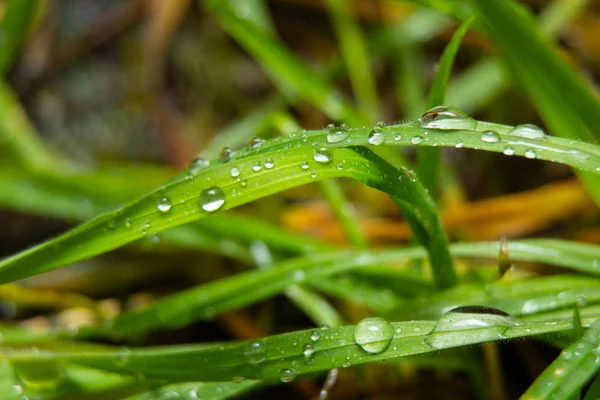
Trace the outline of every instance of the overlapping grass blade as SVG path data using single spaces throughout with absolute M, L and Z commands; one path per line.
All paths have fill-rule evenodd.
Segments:
M 600 368 L 600 358 L 598 353 L 600 344 L 600 319 L 596 319 L 582 338 L 563 350 L 557 359 L 549 365 L 546 369 L 536 380 L 523 395 L 520 399 L 527 400 L 545 399 L 554 400 L 565 400 L 570 399 L 572 395 L 582 388 L 585 384 Z

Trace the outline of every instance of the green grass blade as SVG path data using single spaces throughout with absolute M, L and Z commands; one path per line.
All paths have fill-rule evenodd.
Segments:
M 353 17 L 351 3 L 344 0 L 327 0 L 326 3 L 333 20 L 333 24 L 335 29 L 337 38 L 340 44 L 341 51 L 349 76 L 352 87 L 357 99 L 358 107 L 366 112 L 371 123 L 375 122 L 379 119 L 380 115 L 379 103 L 374 76 L 366 44 L 363 35 L 359 26 Z
M 223 400 L 244 394 L 255 388 L 259 387 L 262 383 L 258 381 L 247 380 L 240 382 L 220 382 L 216 383 L 196 382 L 188 382 L 169 385 L 166 385 L 157 390 L 128 397 L 125 400 L 144 400 L 169 399 L 200 399 Z
M 591 325 L 589 329 L 585 335 L 566 349 L 562 351 L 558 358 L 539 376 L 533 384 L 523 395 L 520 399 L 545 399 L 566 400 L 578 390 L 597 372 L 600 367 L 600 357 L 598 357 L 598 348 L 600 345 L 600 319 L 596 319 Z
M 170 382 L 203 381 L 229 381 L 239 378 L 289 382 L 299 375 L 325 371 L 333 368 L 361 364 L 412 355 L 434 352 L 444 349 L 498 340 L 518 338 L 569 331 L 573 327 L 570 320 L 551 323 L 519 323 L 512 318 L 491 314 L 466 314 L 472 323 L 462 325 L 451 322 L 454 314 L 450 318 L 434 321 L 416 321 L 387 323 L 386 328 L 390 335 L 363 338 L 363 346 L 374 346 L 382 351 L 369 353 L 355 342 L 356 326 L 301 331 L 268 337 L 252 342 L 169 346 L 131 349 L 64 351 L 52 350 L 5 350 L 4 357 L 11 361 L 67 361 L 96 368 L 127 374 L 143 374 L 149 379 L 163 379 Z M 311 345 L 311 353 L 305 352 L 306 345 Z M 583 321 L 587 327 L 592 319 L 588 318 Z
M 439 67 L 435 77 L 427 99 L 427 110 L 437 106 L 448 105 L 445 101 L 445 96 L 446 90 L 450 77 L 453 64 L 463 38 L 466 34 L 475 19 L 474 15 L 462 23 L 456 31 L 444 51 L 440 60 Z M 424 147 L 417 150 L 417 169 L 424 185 L 434 196 L 436 193 L 440 162 L 440 149 L 435 147 Z
M 5 11 L 4 16 L 0 24 L 2 31 L 2 40 L 0 44 L 0 76 L 4 77 L 12 65 L 16 53 L 25 39 L 25 37 L 33 22 L 40 3 L 38 0 L 10 0 L 4 3 Z

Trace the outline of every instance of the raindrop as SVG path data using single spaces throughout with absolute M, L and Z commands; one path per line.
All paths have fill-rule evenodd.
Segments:
M 251 171 L 257 172 L 261 171 L 262 167 L 260 163 L 258 162 L 257 162 L 253 164 L 251 168 L 253 170 Z
M 318 177 L 317 176 L 316 172 L 311 172 L 310 175 L 310 177 L 314 179 L 314 178 Z
M 342 171 L 344 167 L 342 162 L 341 162 L 337 164 L 336 168 L 341 171 L 341 169 Z
M 308 170 L 309 168 L 309 166 L 308 162 L 304 161 L 300 164 L 302 170 Z
M 236 178 L 240 176 L 240 171 L 238 167 L 232 167 L 230 171 L 230 175 L 232 178 Z
M 464 144 L 462 141 L 460 141 L 455 144 L 455 148 L 463 148 Z
M 265 360 L 266 350 L 266 343 L 263 341 L 255 341 L 246 345 L 244 351 L 244 355 L 249 364 L 259 364 Z
M 274 163 L 272 159 L 271 158 L 267 158 L 264 163 L 264 167 L 267 169 L 272 169 L 274 167 Z
M 189 171 L 192 175 L 195 175 L 209 166 L 210 162 L 204 158 L 198 157 L 193 160 L 190 164 Z
M 534 125 L 530 124 L 522 124 L 524 125 L 519 125 L 513 128 L 509 133 L 511 135 L 529 139 L 545 139 L 546 135 L 544 131 L 540 128 Z
M 314 151 L 313 156 L 314 161 L 315 161 L 322 164 L 326 164 L 332 161 L 332 157 L 331 152 L 330 152 L 325 148 L 321 148 L 319 149 Z
M 342 365 L 343 368 L 348 368 L 352 365 L 349 359 L 346 359 Z
M 303 353 L 303 354 L 306 358 L 310 358 L 314 353 L 315 351 L 313 347 L 309 344 L 305 345 Z
M 380 145 L 384 143 L 385 141 L 385 137 L 383 133 L 378 129 L 373 129 L 370 133 L 368 137 L 368 143 L 372 145 Z
M 378 354 L 387 349 L 391 342 L 394 332 L 393 326 L 387 320 L 377 317 L 372 318 L 366 318 L 360 321 L 355 327 L 354 336 L 355 343 L 368 353 L 373 354 Z
M 240 182 L 241 187 L 246 187 L 247 185 L 247 181 L 246 179 L 242 179 L 238 182 Z
M 320 327 L 321 330 L 325 331 L 329 329 L 330 328 L 328 324 L 322 324 Z
M 248 143 L 249 147 L 253 149 L 257 149 L 258 148 L 264 143 L 264 139 L 258 137 L 254 137 L 250 139 L 249 138 Z
M 222 161 L 226 162 L 230 160 L 232 160 L 231 159 L 233 155 L 233 151 L 231 147 L 223 147 L 220 152 L 220 157 Z
M 335 129 L 335 125 L 333 128 L 334 129 L 330 129 L 328 134 L 327 135 L 327 142 L 331 144 L 342 142 L 348 138 L 349 134 L 346 130 L 342 129 Z
M 417 145 L 423 142 L 424 140 L 425 139 L 421 136 L 417 136 L 419 135 L 415 136 L 411 139 L 411 143 L 414 145 Z
M 377 127 L 382 128 L 386 126 L 386 123 L 383 121 L 378 121 L 376 125 Z
M 340 129 L 343 130 L 348 130 L 349 128 L 347 124 L 343 123 L 340 125 Z
M 280 376 L 280 380 L 285 383 L 288 383 L 294 380 L 298 373 L 295 369 L 291 368 L 287 368 L 279 371 Z
M 325 129 L 328 131 L 332 131 L 336 129 L 336 128 L 335 124 L 331 123 L 327 125 Z
M 311 341 L 316 342 L 319 340 L 321 336 L 320 336 L 319 332 L 315 331 L 310 336 Z
M 445 313 L 437 323 L 433 330 L 424 338 L 426 342 L 435 348 L 442 348 L 451 347 L 464 341 L 465 331 L 470 331 L 468 334 L 470 339 L 474 342 L 480 342 L 504 338 L 504 334 L 509 327 L 515 326 L 520 324 L 520 320 L 511 316 L 503 311 L 490 307 L 476 306 L 465 306 L 455 308 Z
M 481 141 L 488 143 L 497 143 L 500 141 L 500 137 L 498 133 L 491 131 L 487 131 L 483 133 L 482 133 L 480 137 Z
M 398 134 L 394 136 L 394 141 L 396 141 L 396 142 L 401 140 L 402 138 L 402 136 Z
M 225 201 L 225 195 L 222 189 L 219 187 L 214 186 L 205 189 L 200 193 L 199 200 L 200 205 L 203 210 L 207 212 L 214 212 L 220 209 L 224 205 Z
M 477 122 L 462 111 L 452 107 L 439 106 L 431 109 L 423 114 L 419 121 L 420 125 L 425 128 L 446 129 L 463 129 L 467 130 L 476 128 Z
M 503 153 L 504 155 L 511 156 L 515 154 L 515 150 L 512 147 L 508 146 L 504 148 Z
M 157 208 L 161 213 L 167 213 L 171 210 L 172 206 L 170 199 L 167 197 L 163 197 L 158 201 Z
M 527 149 L 524 154 L 525 157 L 529 159 L 535 159 L 537 156 L 536 152 L 532 149 Z

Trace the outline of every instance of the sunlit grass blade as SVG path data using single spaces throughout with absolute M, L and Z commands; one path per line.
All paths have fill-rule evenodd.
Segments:
M 456 31 L 442 54 L 434 80 L 427 99 L 427 109 L 444 105 L 452 105 L 445 102 L 446 89 L 449 81 L 453 64 L 463 38 L 475 19 L 474 15 L 462 23 Z M 436 147 L 424 147 L 418 149 L 417 156 L 418 164 L 417 168 L 420 177 L 424 185 L 432 194 L 436 193 L 440 162 L 440 149 Z
M 253 342 L 165 346 L 140 349 L 86 350 L 77 351 L 45 350 L 41 349 L 37 351 L 12 349 L 4 352 L 4 357 L 12 362 L 41 361 L 66 361 L 101 369 L 127 374 L 142 374 L 148 379 L 161 379 L 172 382 L 201 381 L 231 381 L 239 378 L 289 382 L 299 375 L 325 371 L 333 368 L 391 359 L 408 355 L 436 352 L 443 349 L 494 341 L 569 331 L 572 327 L 571 320 L 551 323 L 519 323 L 512 317 L 486 313 L 463 315 L 472 322 L 464 324 L 453 324 L 451 319 L 437 321 L 379 322 L 385 325 L 385 335 L 362 336 L 363 327 L 347 326 L 336 328 L 304 330 L 265 338 Z M 461 319 L 461 311 L 452 316 Z M 588 318 L 583 321 L 586 326 L 592 321 Z M 310 345 L 310 351 L 306 352 L 306 345 Z M 361 345 L 356 343 L 356 334 Z
M 589 329 L 583 337 L 561 352 L 558 358 L 552 363 L 546 369 L 536 380 L 533 384 L 523 395 L 521 399 L 525 400 L 544 399 L 553 399 L 560 400 L 567 399 L 578 390 L 597 372 L 600 367 L 600 357 L 598 357 L 598 348 L 600 345 L 600 319 L 596 319 L 591 325 Z

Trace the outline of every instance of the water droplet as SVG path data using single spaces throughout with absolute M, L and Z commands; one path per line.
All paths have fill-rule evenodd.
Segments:
M 328 131 L 332 131 L 336 129 L 336 128 L 335 124 L 331 123 L 329 123 L 326 127 L 325 129 Z
M 230 171 L 230 175 L 232 178 L 236 178 L 240 176 L 240 171 L 238 167 L 232 167 Z
M 337 169 L 341 171 L 342 169 L 343 171 L 344 166 L 342 162 L 341 162 L 337 164 L 336 167 Z
M 240 180 L 239 181 L 239 182 L 242 188 L 243 187 L 247 187 L 247 183 L 248 184 L 246 179 L 242 179 Z
M 509 133 L 511 135 L 529 139 L 545 139 L 546 135 L 544 131 L 540 128 L 534 125 L 530 124 L 522 124 L 524 125 L 519 125 L 513 128 Z
M 329 151 L 325 148 L 321 148 L 319 149 L 314 151 L 313 156 L 314 161 L 315 161 L 322 164 L 326 164 L 332 161 L 332 156 L 330 151 Z
M 171 210 L 172 206 L 170 199 L 167 197 L 163 197 L 158 201 L 157 208 L 161 213 L 167 213 Z
M 316 172 L 311 172 L 310 175 L 311 178 L 315 179 L 317 176 Z
M 512 147 L 508 146 L 504 148 L 503 153 L 504 155 L 511 156 L 515 154 L 515 150 Z
M 315 351 L 313 347 L 309 344 L 305 345 L 303 353 L 303 354 L 306 358 L 310 358 L 314 353 Z
M 476 128 L 477 122 L 462 111 L 452 107 L 438 106 L 440 107 L 435 107 L 424 113 L 419 120 L 420 125 L 425 128 L 444 129 L 463 129 L 467 130 Z
M 200 193 L 199 200 L 200 205 L 203 210 L 209 212 L 214 212 L 220 209 L 224 205 L 225 201 L 225 195 L 223 191 L 220 187 L 210 187 L 205 189 Z
M 385 137 L 383 133 L 378 129 L 373 129 L 370 133 L 368 137 L 368 143 L 372 145 L 380 145 L 384 143 L 385 141 Z
M 260 163 L 258 162 L 257 162 L 253 164 L 251 168 L 253 170 L 251 171 L 257 172 L 261 171 L 262 167 Z
M 425 139 L 421 136 L 417 136 L 419 135 L 415 136 L 411 139 L 411 143 L 414 145 L 417 145 L 423 142 L 424 140 Z
M 209 166 L 210 162 L 204 158 L 198 157 L 193 160 L 190 164 L 189 170 L 190 174 L 195 175 Z
M 355 343 L 368 353 L 373 354 L 378 354 L 387 349 L 391 342 L 393 336 L 394 330 L 393 326 L 386 320 L 378 317 L 366 318 L 360 321 L 355 327 L 354 336 Z
M 132 224 L 130 217 L 129 219 L 128 217 L 125 221 L 125 227 L 127 228 L 131 228 Z
M 301 169 L 306 170 L 308 170 L 310 168 L 308 162 L 304 161 L 300 164 Z
M 328 330 L 330 328 L 328 324 L 322 324 L 320 327 L 321 330 L 324 331 Z
M 244 351 L 244 355 L 249 364 L 259 364 L 265 360 L 266 350 L 266 343 L 263 341 L 255 341 L 246 345 Z
M 498 143 L 500 140 L 500 135 L 497 133 L 493 131 L 487 131 L 482 133 L 480 137 L 481 141 L 488 143 Z
M 285 383 L 288 383 L 294 380 L 298 374 L 298 373 L 295 369 L 291 368 L 286 368 L 279 371 L 280 376 L 280 380 Z
M 386 126 L 386 123 L 383 121 L 378 121 L 376 125 L 377 127 L 382 128 Z
M 223 147 L 220 152 L 220 159 L 225 162 L 230 161 L 233 155 L 233 151 L 231 147 Z
M 327 142 L 331 144 L 342 142 L 348 138 L 349 134 L 346 130 L 340 129 L 335 129 L 335 126 L 327 135 Z
M 500 310 L 491 307 L 473 306 L 464 306 L 452 309 L 443 315 L 434 328 L 425 338 L 426 342 L 435 348 L 441 348 L 452 347 L 464 340 L 465 335 L 465 331 L 470 331 L 468 334 L 473 343 L 504 338 L 504 333 L 510 327 L 520 324 L 520 320 Z M 479 329 L 486 327 L 491 329 Z
M 232 378 L 233 382 L 238 384 L 242 383 L 245 379 L 244 377 L 240 376 L 236 376 Z
M 402 136 L 398 134 L 394 136 L 394 141 L 396 141 L 396 142 L 401 140 L 402 138 Z
M 464 144 L 462 141 L 460 141 L 455 144 L 455 148 L 463 148 Z
M 264 142 L 264 139 L 257 137 L 253 137 L 248 140 L 248 144 L 250 148 L 255 149 L 259 148 Z
M 536 152 L 532 149 L 527 149 L 524 154 L 525 157 L 529 159 L 535 159 L 537 156 Z
M 272 159 L 271 158 L 267 158 L 264 163 L 264 167 L 267 169 L 272 169 L 274 167 L 274 163 Z
M 311 341 L 316 342 L 319 340 L 321 336 L 320 336 L 319 332 L 315 331 L 310 336 Z
M 340 129 L 343 130 L 348 130 L 349 128 L 347 124 L 346 123 L 342 123 L 341 125 L 340 123 Z

